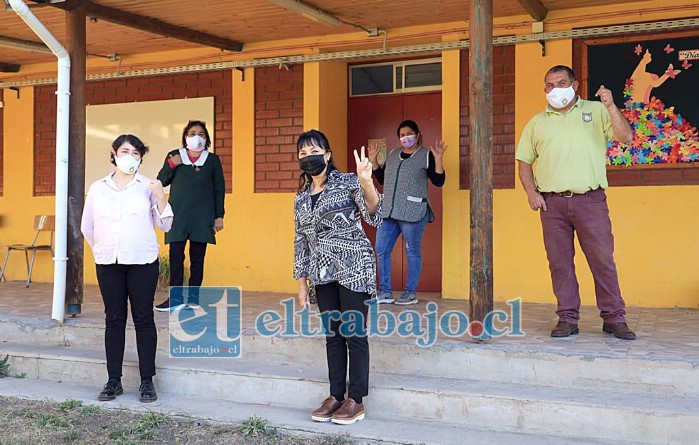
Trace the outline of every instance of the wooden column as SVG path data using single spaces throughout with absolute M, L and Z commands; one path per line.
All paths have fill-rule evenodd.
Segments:
M 471 0 L 469 16 L 469 103 L 470 209 L 470 321 L 483 321 L 487 314 L 493 310 L 493 234 L 492 230 L 493 198 L 492 137 L 492 86 L 493 76 L 492 72 L 493 0 Z M 479 335 L 478 329 L 474 326 L 472 335 Z
M 68 207 L 68 225 L 67 252 L 68 256 L 66 286 L 66 314 L 73 316 L 81 313 L 81 306 L 83 302 L 83 277 L 84 239 L 81 233 L 80 227 L 85 191 L 85 145 L 86 123 L 86 18 L 85 10 L 79 7 L 66 11 L 66 48 L 71 58 L 69 148 Z

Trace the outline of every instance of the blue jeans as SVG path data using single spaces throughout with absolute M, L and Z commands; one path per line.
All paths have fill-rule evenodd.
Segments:
M 422 266 L 421 244 L 428 218 L 428 211 L 425 215 L 419 222 L 407 222 L 388 218 L 384 219 L 377 231 L 376 242 L 376 249 L 378 261 L 378 270 L 380 282 L 379 287 L 380 292 L 392 292 L 391 281 L 391 254 L 399 234 L 402 234 L 405 241 L 408 259 L 408 277 L 405 292 L 416 293 Z

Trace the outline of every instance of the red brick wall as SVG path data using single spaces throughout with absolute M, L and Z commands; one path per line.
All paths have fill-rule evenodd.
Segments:
M 34 104 L 34 196 L 49 196 L 54 194 L 55 188 L 56 113 L 56 85 L 35 87 Z
M 226 180 L 226 192 L 232 192 L 232 71 L 212 71 L 214 72 L 193 73 L 91 82 L 87 84 L 86 101 L 91 105 L 178 99 L 189 97 L 214 97 L 215 118 L 214 127 L 214 151 L 221 159 Z M 56 107 L 55 85 L 37 87 L 35 93 L 34 114 L 35 118 L 34 157 L 34 196 L 54 195 L 55 191 L 55 141 Z M 208 128 L 212 129 L 211 124 L 207 123 Z
M 298 166 L 295 141 L 303 131 L 303 65 L 293 65 L 287 70 L 274 67 L 255 68 L 255 192 L 293 192 L 297 190 L 300 171 Z
M 607 172 L 608 181 L 610 186 L 667 185 L 692 185 L 699 184 L 699 163 L 692 163 L 690 164 L 648 165 L 633 166 L 629 167 L 613 166 L 607 166 Z
M 513 44 L 506 46 L 494 46 L 493 51 L 493 86 L 492 90 L 493 102 L 493 188 L 498 189 L 514 188 L 515 182 L 515 49 Z M 469 189 L 469 54 L 467 49 L 461 51 L 460 122 L 460 189 Z

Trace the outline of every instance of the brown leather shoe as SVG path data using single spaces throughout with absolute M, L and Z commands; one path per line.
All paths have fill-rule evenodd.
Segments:
M 342 402 L 339 401 L 332 396 L 330 396 L 324 400 L 321 406 L 312 412 L 312 420 L 319 422 L 327 422 L 331 421 L 333 413 L 334 413 L 342 406 Z
M 603 331 L 606 333 L 613 334 L 617 338 L 627 340 L 634 340 L 636 337 L 635 332 L 631 331 L 626 322 L 619 323 L 603 323 Z
M 578 325 L 562 321 L 559 321 L 555 328 L 551 331 L 551 337 L 556 337 L 560 338 L 563 337 L 567 337 L 571 335 L 575 335 L 579 333 Z
M 347 425 L 352 424 L 359 420 L 363 420 L 365 416 L 363 404 L 357 404 L 352 398 L 348 398 L 343 402 L 341 407 L 332 415 L 332 422 L 338 424 Z

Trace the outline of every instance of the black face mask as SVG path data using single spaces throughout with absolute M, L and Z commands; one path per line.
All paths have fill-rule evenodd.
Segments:
M 299 163 L 301 170 L 308 174 L 312 176 L 316 176 L 320 174 L 326 167 L 325 159 L 323 154 L 317 154 L 315 155 L 310 155 L 303 158 L 299 159 Z

